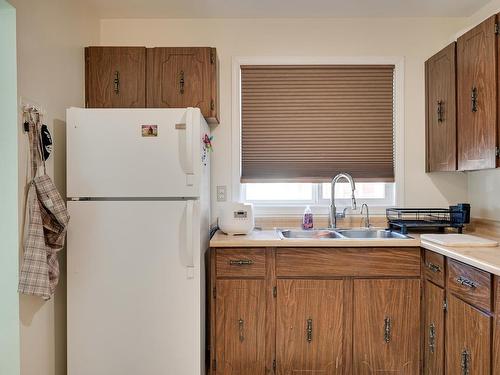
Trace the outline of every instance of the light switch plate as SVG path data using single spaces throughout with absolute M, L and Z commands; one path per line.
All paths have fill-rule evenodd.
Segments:
M 226 200 L 226 192 L 227 188 L 225 185 L 221 185 L 216 187 L 217 198 L 217 202 L 225 202 Z

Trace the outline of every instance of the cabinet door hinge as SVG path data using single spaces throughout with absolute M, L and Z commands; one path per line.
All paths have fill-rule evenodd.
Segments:
M 495 149 L 495 153 L 496 157 L 500 157 L 500 147 L 496 147 Z
M 444 299 L 442 308 L 443 308 L 444 311 L 447 312 L 448 306 L 447 301 L 448 300 Z
M 273 297 L 276 298 L 277 296 L 277 288 L 275 285 L 273 288 Z
M 217 368 L 217 362 L 215 358 L 212 362 L 212 370 L 214 370 L 214 372 Z
M 213 295 L 214 300 L 216 297 L 216 287 L 213 287 L 213 294 L 212 292 Z
M 210 109 L 213 111 L 215 108 L 215 103 L 213 99 L 212 99 L 210 103 Z
M 211 49 L 210 52 L 210 63 L 213 64 L 215 63 L 215 54 L 214 49 Z
M 276 361 L 274 358 L 272 366 L 273 368 L 273 372 L 276 373 Z
M 500 27 L 498 23 L 495 23 L 494 29 L 494 33 L 497 35 L 498 35 L 500 31 Z

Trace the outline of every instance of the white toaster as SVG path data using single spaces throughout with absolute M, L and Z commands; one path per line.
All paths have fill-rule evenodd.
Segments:
M 246 234 L 250 233 L 254 228 L 254 221 L 253 204 L 238 203 L 234 202 L 232 203 L 225 203 L 221 210 L 218 220 L 219 228 L 225 233 L 229 235 Z

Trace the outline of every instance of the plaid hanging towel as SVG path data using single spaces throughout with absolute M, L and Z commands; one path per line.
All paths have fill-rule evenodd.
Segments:
M 19 293 L 41 296 L 45 299 L 49 299 L 54 292 L 59 279 L 59 266 L 56 253 L 63 248 L 69 217 L 65 204 L 56 187 L 48 175 L 45 173 L 41 176 L 35 177 L 29 185 L 26 210 L 24 252 L 24 258 L 20 273 Z M 36 176 L 36 171 L 41 160 L 45 169 L 44 160 L 40 158 L 39 141 L 39 122 L 30 127 L 30 143 L 32 162 L 32 176 Z

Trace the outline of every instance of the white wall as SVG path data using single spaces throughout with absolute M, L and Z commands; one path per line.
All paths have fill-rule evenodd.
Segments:
M 212 46 L 217 48 L 220 61 L 221 124 L 214 130 L 213 188 L 217 185 L 227 185 L 230 197 L 231 191 L 231 171 L 227 164 L 231 159 L 231 62 L 233 57 L 271 56 L 403 56 L 405 60 L 405 123 L 406 129 L 405 150 L 405 203 L 410 206 L 444 206 L 466 200 L 467 176 L 460 173 L 425 174 L 424 61 L 434 53 L 451 41 L 451 35 L 466 25 L 464 19 L 417 18 L 359 19 L 143 19 L 101 19 L 101 45 L 191 46 Z
M 19 357 L 19 316 L 17 289 L 18 273 L 18 212 L 17 201 L 18 197 L 17 172 L 17 104 L 16 53 L 16 16 L 15 9 L 4 0 L 0 0 L 0 134 L 0 275 L 0 288 L 2 295 L 0 306 L 0 374 L 18 375 L 20 370 Z
M 500 220 L 500 169 L 472 172 L 468 172 L 468 199 L 471 203 L 472 213 L 473 217 L 496 220 Z M 500 0 L 493 0 L 484 7 L 469 18 L 467 24 L 466 29 L 471 28 L 490 16 L 500 12 Z M 460 34 L 465 30 L 460 30 L 459 33 Z
M 49 160 L 49 172 L 61 192 L 65 194 L 65 109 L 70 106 L 82 106 L 84 102 L 84 63 L 83 46 L 97 42 L 99 26 L 97 17 L 90 11 L 88 5 L 78 0 L 10 0 L 17 12 L 18 78 L 18 95 L 41 105 L 48 112 L 44 122 L 50 127 L 54 142 L 54 151 Z M 62 277 L 54 298 L 46 303 L 37 297 L 20 295 L 21 345 L 21 375 L 61 375 L 66 373 L 66 318 L 65 257 L 63 251 L 60 257 Z M 19 151 L 19 202 L 20 222 L 23 218 L 26 178 L 27 143 L 19 122 L 18 127 Z

